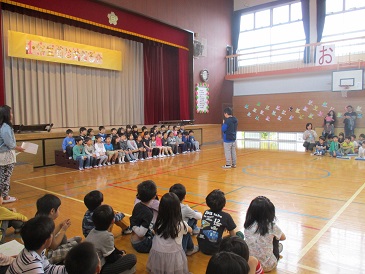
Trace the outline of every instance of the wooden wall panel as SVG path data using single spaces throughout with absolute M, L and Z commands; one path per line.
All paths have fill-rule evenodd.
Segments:
M 276 131 L 281 132 L 304 131 L 306 123 L 311 122 L 315 128 L 323 128 L 323 119 L 332 107 L 337 115 L 341 113 L 342 115 L 346 112 L 345 107 L 348 105 L 352 105 L 357 113 L 361 116 L 363 109 L 365 112 L 365 91 L 348 92 L 348 98 L 343 98 L 340 92 L 308 92 L 296 93 L 274 94 L 260 95 L 238 96 L 233 97 L 233 104 L 234 114 L 239 120 L 239 130 L 246 131 Z M 365 118 L 359 117 L 356 122 L 357 131 L 354 133 L 365 132 Z M 343 128 L 343 117 L 337 117 L 335 128 Z M 277 119 L 281 116 L 281 121 Z M 292 111 L 288 110 L 292 107 Z M 289 116 L 293 116 L 291 120 Z M 266 118 L 270 119 L 267 122 Z M 298 113 L 295 111 L 299 109 Z

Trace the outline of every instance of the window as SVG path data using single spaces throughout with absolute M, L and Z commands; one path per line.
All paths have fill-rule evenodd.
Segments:
M 298 0 L 291 3 L 277 6 L 241 15 L 240 34 L 237 53 L 245 55 L 239 56 L 239 66 L 244 66 L 261 63 L 280 62 L 297 59 L 303 57 L 298 55 L 298 48 L 291 49 L 290 47 L 300 46 L 305 44 L 305 37 L 302 20 L 301 4 Z
M 365 17 L 365 0 L 332 0 L 326 2 L 326 18 L 322 38 L 322 42 L 325 42 L 339 40 L 344 40 L 350 38 L 365 36 L 365 26 L 362 22 Z M 350 53 L 364 52 L 364 44 L 358 44 L 358 41 L 354 40 L 346 40 L 348 41 L 336 42 L 336 54 L 337 56 Z

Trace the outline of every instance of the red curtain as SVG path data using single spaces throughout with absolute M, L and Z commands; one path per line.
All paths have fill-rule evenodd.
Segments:
M 187 68 L 188 58 L 184 54 L 180 54 L 179 49 L 174 47 L 153 43 L 145 43 L 143 52 L 144 56 L 144 91 L 145 99 L 144 110 L 145 124 L 154 124 L 164 120 L 170 120 L 187 119 L 189 111 L 188 74 Z
M 190 111 L 189 103 L 190 99 L 189 92 L 189 77 L 188 75 L 189 71 L 188 67 L 189 57 L 189 52 L 183 49 L 179 49 L 179 84 L 180 106 L 180 115 L 179 119 L 183 120 L 187 120 L 190 119 Z

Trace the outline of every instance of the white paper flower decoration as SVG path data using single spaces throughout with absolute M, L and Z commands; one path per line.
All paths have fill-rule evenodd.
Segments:
M 113 25 L 117 25 L 118 18 L 114 12 L 112 12 L 107 16 L 109 19 L 109 23 Z

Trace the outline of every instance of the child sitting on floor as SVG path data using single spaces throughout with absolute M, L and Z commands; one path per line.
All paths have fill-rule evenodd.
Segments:
M 321 156 L 325 155 L 326 151 L 326 148 L 325 137 L 321 136 L 319 137 L 319 141 L 316 142 L 315 151 L 313 155 Z
M 211 255 L 218 252 L 220 243 L 222 239 L 223 232 L 227 230 L 231 236 L 235 235 L 236 224 L 230 214 L 222 211 L 226 203 L 226 199 L 223 192 L 217 189 L 207 195 L 206 199 L 206 203 L 209 209 L 204 212 L 202 219 L 200 232 L 197 238 L 199 246 L 199 248 L 204 254 Z
M 259 196 L 252 200 L 247 211 L 246 218 L 244 225 L 245 230 L 244 231 L 245 240 L 249 248 L 250 253 L 260 261 L 265 272 L 268 272 L 276 268 L 279 259 L 279 255 L 284 247 L 278 241 L 284 241 L 287 237 L 275 223 L 276 216 L 275 215 L 275 207 L 269 199 L 263 196 Z
M 331 143 L 329 150 L 330 156 L 334 157 L 341 156 L 342 156 L 342 154 L 339 148 L 338 138 L 335 134 L 335 136 L 333 136 L 333 141 Z
M 99 258 L 96 250 L 93 244 L 89 242 L 83 242 L 76 246 L 71 249 L 68 253 L 65 260 L 65 267 L 68 274 L 98 274 L 101 270 L 101 266 Z M 82 270 L 82 272 L 79 271 Z
M 205 273 L 208 274 L 249 274 L 250 268 L 246 260 L 242 257 L 232 252 L 223 251 L 213 255 L 210 259 L 208 263 L 207 268 Z
M 19 233 L 24 223 L 28 220 L 27 217 L 22 214 L 18 213 L 17 213 L 15 208 L 10 209 L 2 206 L 3 202 L 2 190 L 1 192 L 0 190 L 0 244 L 3 244 L 5 241 L 6 232 L 7 228 L 12 227 L 14 228 L 14 233 Z
M 126 254 L 126 252 L 122 250 L 116 249 L 114 241 L 114 235 L 111 233 L 115 218 L 113 209 L 108 205 L 101 205 L 96 208 L 93 214 L 92 219 L 94 223 L 95 228 L 91 230 L 87 237 L 85 241 L 93 243 L 97 251 L 101 264 L 102 268 L 101 273 L 105 274 L 126 273 L 135 273 L 135 267 L 137 260 L 135 254 Z
M 74 246 L 81 242 L 81 237 L 77 236 L 69 239 L 67 239 L 66 234 L 67 229 L 71 226 L 71 219 L 66 219 L 58 225 L 55 228 L 53 232 L 54 237 L 53 237 L 47 253 L 47 257 L 52 264 L 57 264 L 63 261 L 66 256 L 68 251 Z M 53 221 L 57 219 L 60 211 L 61 201 L 58 197 L 52 194 L 45 194 L 44 196 L 38 199 L 36 204 L 37 208 L 36 216 L 45 216 L 50 217 Z
M 131 238 L 131 242 L 133 247 L 137 252 L 143 253 L 147 253 L 151 250 L 153 235 L 153 215 L 152 211 L 149 207 L 149 204 L 156 198 L 157 190 L 155 183 L 150 180 L 148 180 L 141 183 L 137 186 L 138 199 L 141 201 L 135 205 L 130 218 L 130 226 L 132 230 Z
M 94 190 L 85 195 L 84 200 L 84 204 L 89 209 L 85 212 L 82 223 L 82 228 L 83 234 L 86 238 L 89 233 L 95 226 L 92 220 L 93 213 L 95 209 L 103 203 L 103 195 L 100 191 L 96 190 Z M 123 220 L 125 216 L 123 213 L 119 212 L 115 212 L 115 216 L 114 220 L 116 225 L 122 228 L 122 234 L 130 234 L 132 230 L 127 230 L 128 226 Z
M 345 140 L 341 145 L 341 146 L 340 150 L 343 155 L 352 154 L 354 153 L 354 145 L 352 141 L 351 143 L 351 137 L 346 135 Z
M 21 236 L 24 243 L 24 248 L 9 267 L 6 273 L 8 274 L 31 273 L 38 273 L 61 274 L 67 274 L 65 266 L 51 264 L 47 259 L 45 255 L 45 249 L 49 248 L 53 240 L 53 234 L 55 227 L 53 220 L 46 216 L 38 216 L 31 219 L 25 223 L 22 229 Z
M 219 252 L 225 251 L 230 252 L 232 252 L 242 257 L 247 261 L 249 266 L 250 266 L 250 270 L 249 274 L 263 274 L 264 272 L 259 260 L 258 259 L 254 257 L 249 255 L 249 249 L 247 243 L 241 238 L 237 236 L 227 236 L 222 239 L 219 250 Z
M 197 226 L 197 220 L 201 220 L 203 215 L 199 212 L 193 210 L 187 205 L 182 203 L 185 199 L 186 193 L 186 188 L 181 184 L 174 184 L 174 185 L 170 187 L 169 192 L 175 193 L 179 199 L 180 200 L 180 204 L 183 221 L 187 223 L 192 229 L 193 227 L 193 234 L 197 235 L 198 233 L 199 235 L 200 230 Z M 183 236 L 182 243 L 183 248 L 186 254 L 187 255 L 191 255 L 197 252 L 198 252 L 199 248 L 198 246 L 194 246 L 190 233 L 188 233 Z

